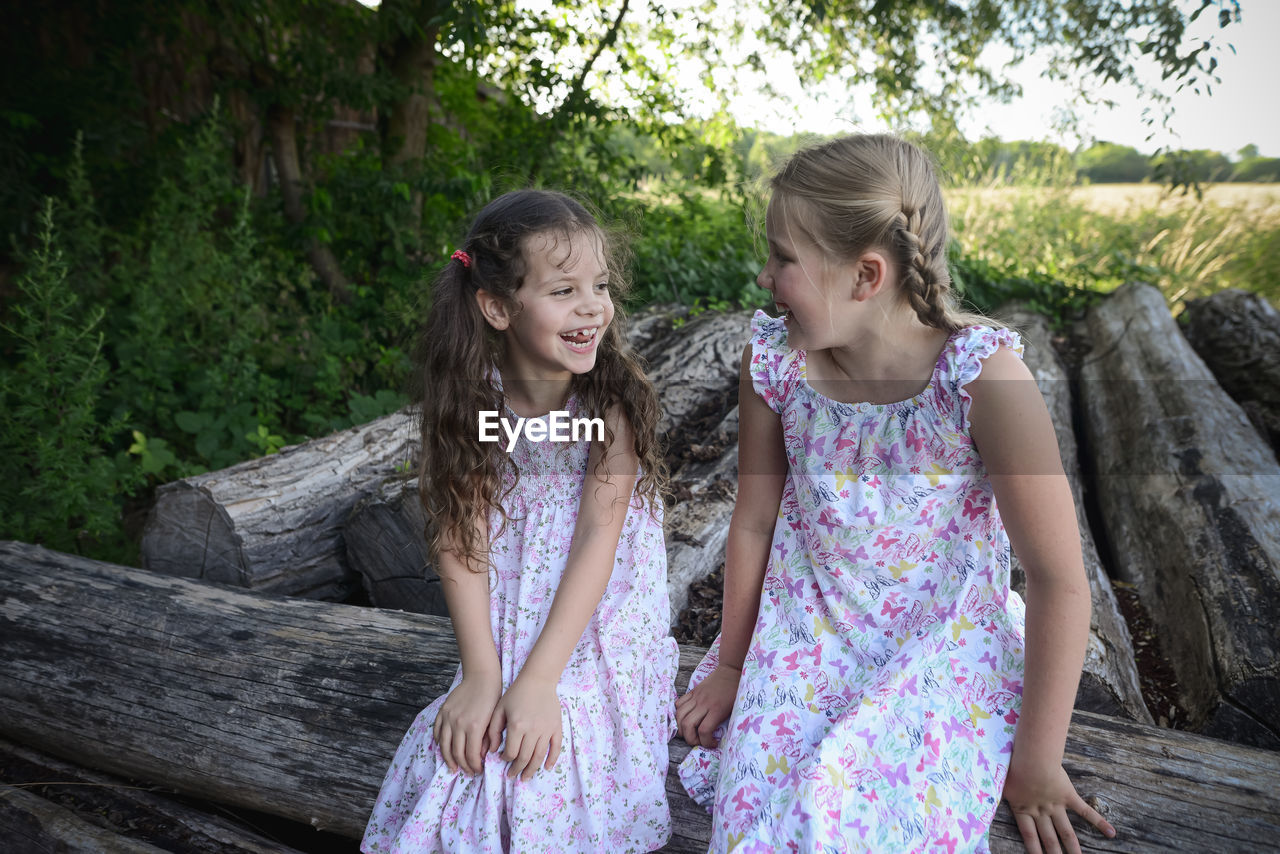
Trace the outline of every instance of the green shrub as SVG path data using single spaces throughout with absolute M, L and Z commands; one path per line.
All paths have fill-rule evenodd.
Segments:
M 0 516 L 4 537 L 40 543 L 65 551 L 118 555 L 127 551 L 118 527 L 123 494 L 137 485 L 137 476 L 125 455 L 112 455 L 111 448 L 124 429 L 123 418 L 99 420 L 97 408 L 108 382 L 109 368 L 103 353 L 102 309 L 83 306 L 69 277 L 67 263 L 59 244 L 52 200 L 47 200 L 39 220 L 38 242 L 20 279 L 10 321 L 0 328 L 6 360 L 0 364 Z

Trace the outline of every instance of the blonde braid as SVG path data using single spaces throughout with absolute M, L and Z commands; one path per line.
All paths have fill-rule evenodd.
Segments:
M 930 260 L 934 247 L 926 246 L 921 236 L 923 219 L 919 209 L 906 206 L 895 216 L 894 229 L 902 255 L 901 264 L 902 285 L 908 300 L 919 319 L 928 326 L 955 332 L 955 326 L 948 310 L 947 297 L 949 290 L 948 283 L 939 280 L 934 263 Z

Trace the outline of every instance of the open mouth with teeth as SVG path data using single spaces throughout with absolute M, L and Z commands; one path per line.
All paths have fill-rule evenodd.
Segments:
M 775 303 L 776 310 L 780 312 L 780 318 L 787 319 L 791 318 L 792 314 L 791 310 L 783 304 Z
M 560 334 L 561 339 L 575 352 L 584 353 L 589 351 L 594 346 L 600 327 L 588 327 Z

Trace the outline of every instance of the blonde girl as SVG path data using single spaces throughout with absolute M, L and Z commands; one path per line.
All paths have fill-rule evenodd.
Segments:
M 665 471 L 656 439 L 658 400 L 621 333 L 623 318 L 613 299 L 625 286 L 603 230 L 580 204 L 558 193 L 529 190 L 506 194 L 482 209 L 462 246 L 438 278 L 420 349 L 423 383 L 421 497 L 430 519 L 431 541 L 462 659 L 452 690 L 418 715 L 391 763 L 363 839 L 364 852 L 645 852 L 663 845 L 671 832 L 664 786 L 673 718 L 676 648 L 669 631 L 660 491 Z M 597 419 L 604 429 L 553 442 L 555 418 Z M 486 411 L 520 430 L 512 448 L 505 430 L 496 442 L 480 441 L 480 419 Z
M 892 136 L 848 136 L 799 152 L 774 176 L 766 223 L 770 256 L 757 281 L 772 294 L 781 318 L 757 313 L 741 366 L 739 490 L 727 545 L 722 634 L 696 673 L 692 690 L 677 702 L 678 727 L 695 748 L 680 768 L 684 785 L 713 815 L 712 852 L 988 851 L 987 830 L 1003 792 L 1029 851 L 1080 850 L 1066 812 L 1072 808 L 1108 835 L 1115 832 L 1076 792 L 1060 764 L 1088 630 L 1090 604 L 1072 503 L 1046 407 L 1021 357 L 1019 336 L 954 308 L 945 258 L 948 226 L 938 181 L 924 152 Z M 1009 589 L 1010 542 L 1027 570 L 1027 604 Z

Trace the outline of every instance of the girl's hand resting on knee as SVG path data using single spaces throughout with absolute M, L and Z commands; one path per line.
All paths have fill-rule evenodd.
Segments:
M 555 765 L 561 750 L 562 738 L 561 709 L 555 683 L 531 678 L 518 677 L 495 706 L 488 728 L 488 742 L 495 747 L 501 743 L 502 733 L 506 729 L 506 746 L 500 757 L 510 763 L 509 777 L 521 776 L 526 781 L 532 778 L 539 765 L 549 769 Z
M 488 740 L 487 731 L 493 710 L 501 695 L 501 676 L 496 672 L 467 677 L 449 694 L 436 717 L 433 727 L 433 738 L 440 748 L 445 762 L 451 771 L 457 771 L 460 766 L 469 776 L 482 772 L 484 756 L 489 751 L 489 744 L 497 744 Z
M 728 718 L 732 710 L 740 680 L 742 670 L 720 663 L 694 688 L 679 698 L 675 702 L 677 727 L 681 735 L 690 746 L 716 747 L 718 743 L 714 736 L 715 729 Z
M 1068 808 L 1075 811 L 1108 838 L 1116 836 L 1115 828 L 1079 795 L 1061 766 L 1019 768 L 1016 762 L 1011 764 L 1002 795 L 1008 803 L 1027 851 L 1031 854 L 1080 854 L 1081 848 L 1067 812 Z

